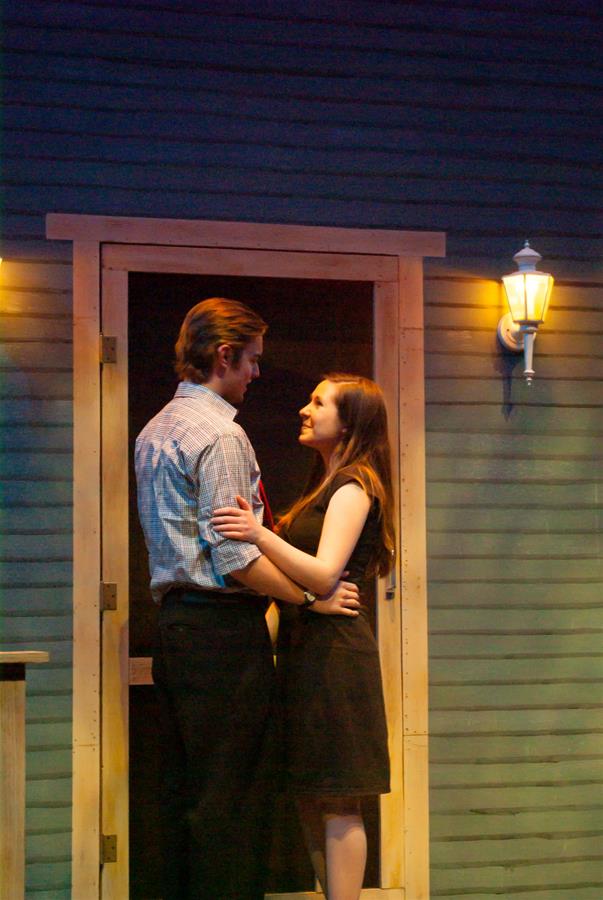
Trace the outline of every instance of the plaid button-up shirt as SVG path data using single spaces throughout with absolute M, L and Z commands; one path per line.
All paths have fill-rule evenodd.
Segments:
M 253 449 L 245 432 L 234 420 L 237 410 L 210 388 L 189 382 L 181 382 L 174 397 L 145 427 L 136 440 L 135 460 L 139 514 L 149 554 L 152 596 L 158 602 L 171 587 L 190 587 L 228 592 L 246 590 L 227 577 L 229 572 L 243 568 L 261 554 L 253 544 L 223 538 L 210 527 L 209 520 L 215 508 L 227 505 L 236 505 L 235 495 L 239 494 L 250 502 L 257 518 L 261 522 L 263 509 L 259 493 L 260 472 Z

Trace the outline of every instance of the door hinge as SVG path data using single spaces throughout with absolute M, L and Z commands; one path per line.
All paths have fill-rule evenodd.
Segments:
M 107 583 L 101 582 L 100 587 L 100 608 L 101 612 L 117 609 L 117 583 Z
M 101 864 L 117 862 L 117 834 L 101 834 L 100 861 Z
M 100 360 L 101 364 L 113 363 L 117 363 L 117 338 L 113 336 L 109 336 L 101 334 L 100 337 Z

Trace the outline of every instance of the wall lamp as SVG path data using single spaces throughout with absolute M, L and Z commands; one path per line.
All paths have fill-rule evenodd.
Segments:
M 533 345 L 539 325 L 544 322 L 549 304 L 554 280 L 552 275 L 536 270 L 536 266 L 542 258 L 526 241 L 524 247 L 513 257 L 518 267 L 517 271 L 503 277 L 503 284 L 510 311 L 500 319 L 497 332 L 501 344 L 507 349 L 514 352 L 524 351 L 524 374 L 527 385 L 531 385 L 534 374 L 533 365 Z

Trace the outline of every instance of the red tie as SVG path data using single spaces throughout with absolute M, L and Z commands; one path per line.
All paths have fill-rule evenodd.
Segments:
M 260 498 L 264 506 L 263 521 L 263 525 L 273 532 L 274 530 L 274 519 L 263 483 L 260 478 L 259 485 L 259 492 Z

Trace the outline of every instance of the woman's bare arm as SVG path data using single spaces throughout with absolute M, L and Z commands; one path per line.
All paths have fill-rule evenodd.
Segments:
M 316 556 L 308 554 L 294 547 L 271 531 L 258 524 L 248 509 L 223 508 L 214 511 L 212 526 L 228 538 L 254 542 L 264 555 L 293 580 L 320 594 L 328 593 L 336 584 L 345 568 L 364 526 L 370 507 L 370 499 L 357 482 L 348 482 L 336 490 L 327 507 Z

